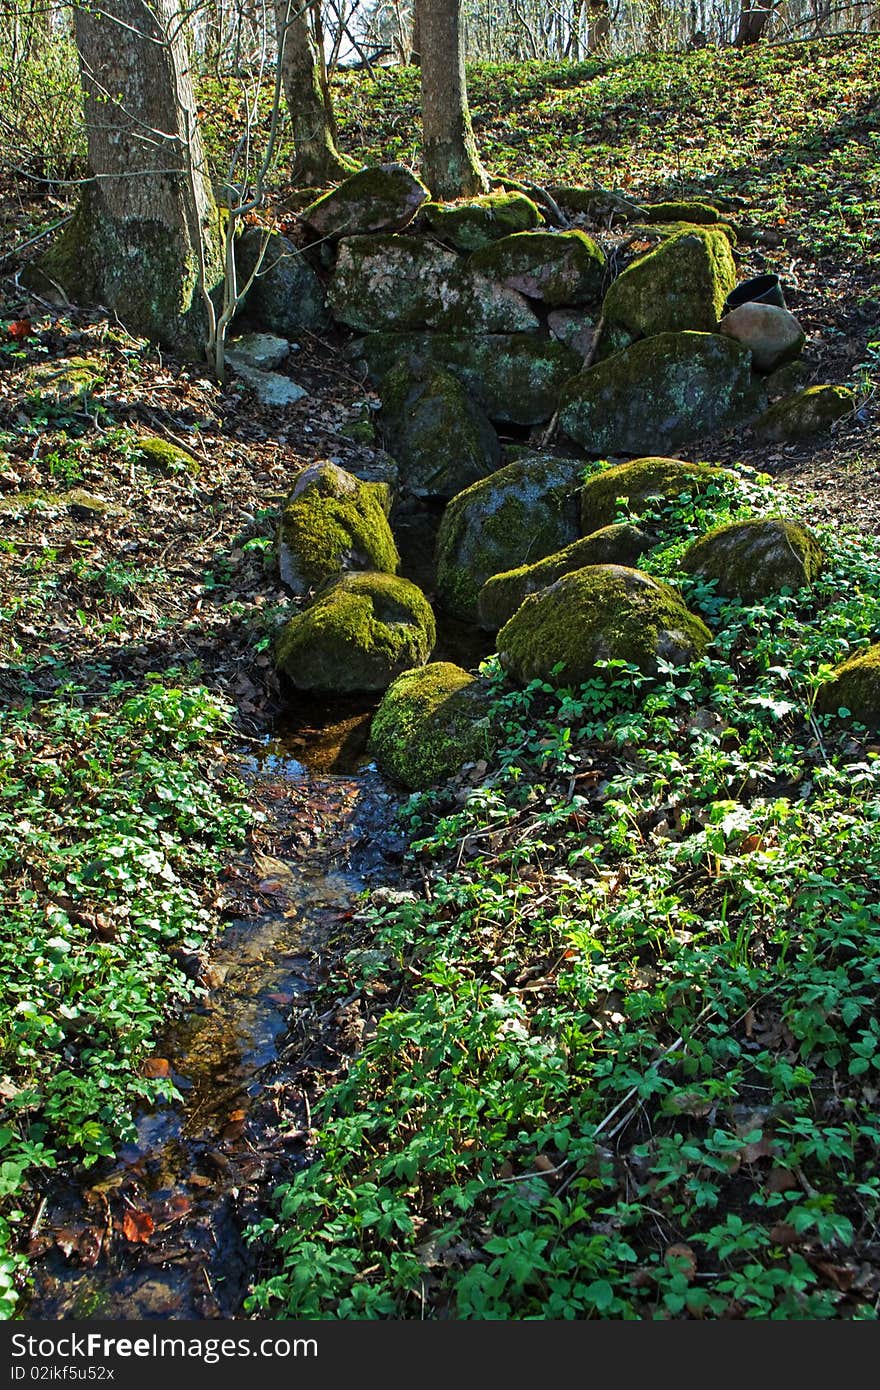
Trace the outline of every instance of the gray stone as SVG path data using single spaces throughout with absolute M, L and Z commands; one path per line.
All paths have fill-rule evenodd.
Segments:
M 262 371 L 243 363 L 230 363 L 238 376 L 253 390 L 261 404 L 274 408 L 280 408 L 297 402 L 306 396 L 307 392 L 288 377 L 279 373 Z
M 752 301 L 744 303 L 723 317 L 719 325 L 719 332 L 737 341 L 750 350 L 754 371 L 769 373 L 795 358 L 800 352 L 805 341 L 805 335 L 795 316 L 786 309 L 777 306 Z
M 226 350 L 227 361 L 237 370 L 242 365 L 264 371 L 272 371 L 287 359 L 290 353 L 290 343 L 284 338 L 266 333 L 254 333 L 240 336 L 230 342 Z
M 301 216 L 320 236 L 332 238 L 383 231 L 400 231 L 407 225 L 430 196 L 428 190 L 406 166 L 395 162 L 359 171 L 304 209 Z
M 593 319 L 582 310 L 572 309 L 557 309 L 549 313 L 547 322 L 550 333 L 558 341 L 584 359 L 589 355 L 594 345 L 596 334 L 596 325 Z
M 417 496 L 448 499 L 497 469 L 502 461 L 498 438 L 484 410 L 471 398 L 459 379 L 441 367 L 428 366 L 418 369 L 401 360 L 384 378 L 381 387 L 383 405 L 382 425 L 389 448 L 397 461 L 402 484 Z
M 257 273 L 245 296 L 243 308 L 251 320 L 262 328 L 288 339 L 293 338 L 303 330 L 321 331 L 329 323 L 323 286 L 305 258 L 290 241 L 279 233 L 256 227 L 246 230 L 235 242 L 236 267 L 240 286 L 246 285 L 252 274 Z

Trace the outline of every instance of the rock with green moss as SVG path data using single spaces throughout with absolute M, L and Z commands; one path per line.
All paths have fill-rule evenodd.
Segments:
M 428 190 L 407 167 L 401 164 L 392 163 L 360 170 L 302 210 L 301 216 L 318 235 L 329 238 L 366 234 L 383 231 L 399 231 L 408 225 L 430 196 Z
M 681 666 L 700 657 L 712 636 L 701 619 L 689 611 L 674 589 L 639 570 L 619 565 L 597 565 L 570 572 L 539 592 L 529 596 L 498 634 L 498 654 L 503 668 L 522 684 L 538 679 L 568 686 L 583 683 L 598 674 L 597 661 L 625 660 L 648 674 L 656 670 L 658 660 Z M 554 668 L 561 663 L 562 673 L 554 676 Z
M 435 233 L 460 251 L 472 252 L 510 235 L 538 227 L 541 223 L 541 216 L 537 205 L 523 193 L 500 191 L 454 202 L 429 202 L 422 210 L 424 218 Z
M 297 595 L 301 595 L 322 582 L 345 571 L 369 570 L 395 574 L 399 565 L 399 557 L 387 519 L 391 493 L 385 484 L 364 483 L 333 463 L 321 462 L 305 467 L 297 476 L 281 515 L 278 534 L 278 559 L 281 581 Z
M 634 340 L 683 331 L 716 333 L 726 299 L 736 284 L 736 269 L 728 237 L 720 229 L 691 227 L 669 237 L 659 246 L 630 265 L 610 286 L 603 304 L 603 316 L 615 350 Z
M 323 286 L 303 255 L 287 237 L 264 228 L 252 227 L 245 230 L 235 241 L 235 259 L 239 285 L 243 288 L 253 278 L 246 292 L 243 307 L 249 318 L 267 331 L 289 339 L 306 330 L 320 331 L 329 323 Z
M 442 366 L 460 378 L 468 391 L 481 404 L 492 421 L 532 426 L 552 418 L 562 385 L 582 366 L 582 358 L 564 345 L 536 333 L 510 334 L 438 334 L 375 333 L 358 340 L 352 353 L 356 360 L 364 361 L 372 378 L 378 382 L 399 359 Z
M 328 289 L 328 298 L 334 318 L 346 326 L 365 331 L 400 330 L 424 328 L 478 332 L 526 332 L 537 328 L 538 320 L 522 296 L 478 272 L 453 252 L 412 236 L 378 235 L 342 239 L 335 267 Z
M 816 702 L 818 712 L 837 715 L 843 710 L 857 722 L 873 732 L 880 732 L 880 643 L 876 643 L 858 653 L 837 667 L 829 680 L 820 687 Z
M 644 206 L 615 191 L 599 188 L 589 188 L 576 185 L 556 184 L 549 186 L 548 191 L 561 210 L 570 216 L 580 216 L 609 227 L 616 223 L 627 222 L 643 215 Z
M 498 240 L 471 255 L 469 265 L 513 290 L 552 307 L 567 305 L 576 306 L 596 303 L 602 297 L 606 260 L 604 253 L 595 241 L 583 231 L 573 230 L 561 233 L 542 231 L 521 232 Z
M 586 480 L 581 491 L 581 531 L 587 536 L 613 523 L 621 507 L 637 517 L 656 503 L 686 494 L 697 495 L 704 493 L 711 487 L 728 491 L 737 488 L 736 476 L 727 470 L 711 465 L 661 457 L 646 457 L 621 464 L 605 467 Z
M 853 412 L 856 407 L 856 395 L 850 388 L 838 385 L 816 385 L 781 400 L 772 406 L 754 424 L 754 434 L 760 441 L 777 443 L 797 441 L 829 430 L 836 421 Z
M 168 476 L 187 474 L 194 476 L 199 473 L 201 465 L 193 454 L 179 446 L 159 436 L 139 436 L 135 446 L 137 457 L 137 463 L 146 468 Z
M 421 590 L 405 579 L 373 571 L 343 574 L 322 587 L 306 609 L 290 620 L 282 629 L 276 645 L 276 665 L 298 690 L 329 694 L 382 691 L 403 671 L 426 663 L 437 638 L 433 612 Z
M 785 590 L 792 592 L 813 582 L 825 562 L 824 552 L 815 537 L 798 522 L 783 517 L 745 520 L 719 526 L 697 539 L 682 556 L 681 566 L 685 571 L 716 582 L 719 594 L 751 602 Z
M 649 223 L 661 223 L 682 222 L 698 225 L 710 225 L 720 222 L 720 214 L 717 208 L 710 204 L 701 202 L 663 202 L 643 205 L 642 214 L 643 220 Z
M 455 496 L 446 508 L 438 531 L 436 549 L 437 590 L 444 608 L 455 617 L 475 619 L 479 592 L 491 576 L 556 553 L 578 537 L 578 462 L 545 455 L 528 453 Z
M 559 423 L 562 431 L 595 458 L 618 454 L 645 454 L 657 448 L 674 449 L 717 430 L 745 422 L 756 413 L 756 397 L 749 351 L 731 339 L 707 332 L 664 333 L 637 343 L 573 377 L 560 392 Z
M 634 565 L 638 559 L 652 544 L 652 538 L 643 530 L 632 524 L 622 523 L 607 526 L 573 543 L 562 550 L 534 564 L 526 565 L 492 576 L 479 591 L 477 610 L 480 626 L 489 631 L 497 631 L 511 618 L 528 595 L 545 588 L 567 573 L 590 566 L 605 564 Z
M 411 790 L 423 790 L 455 774 L 463 764 L 490 758 L 496 740 L 489 718 L 489 698 L 485 683 L 450 662 L 436 662 L 401 674 L 387 690 L 372 722 L 368 748 L 383 773 Z
M 75 405 L 90 395 L 103 384 L 106 373 L 105 365 L 98 360 L 81 356 L 72 356 L 39 363 L 29 368 L 24 379 L 25 389 L 28 395 L 38 394 L 41 399 L 60 405 Z
M 414 370 L 407 362 L 400 362 L 385 376 L 380 387 L 383 410 L 382 424 L 388 448 L 397 461 L 401 484 L 416 496 L 448 499 L 499 468 L 502 454 L 496 433 L 482 407 L 470 396 L 459 379 L 441 367 L 429 366 Z

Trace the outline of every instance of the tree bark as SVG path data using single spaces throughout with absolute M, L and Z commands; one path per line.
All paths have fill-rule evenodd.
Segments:
M 752 45 L 760 41 L 765 31 L 776 0 L 743 0 L 735 43 L 737 47 Z
M 460 0 L 416 0 L 421 50 L 421 86 L 423 141 L 423 177 L 435 198 L 453 198 L 487 192 L 488 177 L 478 158 L 467 101 L 463 45 L 460 24 Z
M 421 66 L 421 42 L 419 8 L 418 0 L 413 0 L 411 38 L 409 61 L 410 65 Z
M 38 267 L 74 299 L 102 303 L 115 312 L 127 329 L 188 353 L 196 353 L 205 342 L 207 320 L 201 285 L 210 293 L 222 280 L 219 225 L 197 122 L 187 46 L 177 0 L 104 0 L 98 9 L 76 6 L 75 27 L 84 96 L 84 112 L 91 182 L 86 185 L 75 217 Z
M 593 54 L 607 46 L 610 38 L 611 22 L 609 0 L 588 0 L 587 13 L 588 30 L 587 45 L 588 53 Z
M 281 55 L 283 83 L 293 130 L 295 150 L 295 176 L 302 184 L 319 186 L 347 177 L 358 167 L 339 153 L 335 144 L 333 119 L 329 96 L 322 90 L 319 64 L 304 0 L 275 0 L 276 28 Z

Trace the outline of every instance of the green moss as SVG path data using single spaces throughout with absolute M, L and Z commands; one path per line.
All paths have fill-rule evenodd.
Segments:
M 437 636 L 432 609 L 419 589 L 409 581 L 386 574 L 367 572 L 342 575 L 322 588 L 308 607 L 284 626 L 276 646 L 276 665 L 298 689 L 330 694 L 384 690 L 399 673 L 427 661 Z
M 701 202 L 664 202 L 644 205 L 643 211 L 644 221 L 651 223 L 683 222 L 705 225 L 719 223 L 720 217 L 718 209 L 709 204 Z
M 139 437 L 137 444 L 138 462 L 144 466 L 169 475 L 179 474 L 185 472 L 193 476 L 198 474 L 201 466 L 199 462 L 191 453 L 168 441 L 157 436 Z
M 813 582 L 824 564 L 825 557 L 822 548 L 809 531 L 797 522 L 781 518 L 743 520 L 717 527 L 695 541 L 682 556 L 681 565 L 684 571 L 717 581 L 720 594 L 753 601 L 784 590 L 794 591 Z
M 753 417 L 758 397 L 752 377 L 750 351 L 731 339 L 712 333 L 663 333 L 635 344 L 568 380 L 560 393 L 559 424 L 564 433 L 582 445 L 592 457 L 601 458 L 616 454 L 643 454 L 658 448 L 674 449 L 717 430 Z
M 607 526 L 573 543 L 562 550 L 534 564 L 521 566 L 493 576 L 483 585 L 478 597 L 478 617 L 481 627 L 495 632 L 509 620 L 529 594 L 543 589 L 567 573 L 589 566 L 604 564 L 634 565 L 639 556 L 652 545 L 650 537 L 636 526 L 623 523 Z
M 735 486 L 735 476 L 728 471 L 711 465 L 661 457 L 648 457 L 605 468 L 590 477 L 581 490 L 581 529 L 587 536 L 612 523 L 619 509 L 617 500 L 621 498 L 632 513 L 639 514 L 652 499 L 675 497 L 684 492 L 699 494 L 713 484 Z
M 281 515 L 278 538 L 279 564 L 283 582 L 295 592 L 300 594 L 345 570 L 372 570 L 390 574 L 396 573 L 400 559 L 387 519 L 389 492 L 386 484 L 361 482 L 334 464 L 319 463 L 301 471 Z
M 433 230 L 459 250 L 472 252 L 511 234 L 537 227 L 541 224 L 541 215 L 535 203 L 524 194 L 516 192 L 497 192 L 455 202 L 444 203 L 428 202 L 421 211 Z
M 416 495 L 449 499 L 497 469 L 500 463 L 500 448 L 496 434 L 484 411 L 469 395 L 459 379 L 439 366 L 414 370 L 407 362 L 399 362 L 383 379 L 380 390 L 383 406 L 382 424 L 388 447 L 396 459 L 403 484 Z
M 594 302 L 601 296 L 607 259 L 598 244 L 583 231 L 574 230 L 559 234 L 543 231 L 520 232 L 498 240 L 471 255 L 468 265 L 530 297 L 538 299 L 549 306 L 580 305 Z
M 736 284 L 736 268 L 728 238 L 723 231 L 714 228 L 690 227 L 669 237 L 658 247 L 633 263 L 612 284 L 604 300 L 603 313 L 606 323 L 624 330 L 633 339 L 683 331 L 714 333 L 717 329 L 726 299 Z
M 873 731 L 880 731 L 880 643 L 873 645 L 849 659 L 837 668 L 830 679 L 820 689 L 817 697 L 816 708 L 820 713 L 836 714 L 843 708 L 860 724 Z
M 38 393 L 41 397 L 50 399 L 59 404 L 72 404 L 90 395 L 104 382 L 106 369 L 103 363 L 94 359 L 78 356 L 72 356 L 36 364 L 28 369 L 25 379 L 25 388 L 28 393 Z
M 495 740 L 488 718 L 488 698 L 483 684 L 456 665 L 440 661 L 404 673 L 396 679 L 385 694 L 372 723 L 369 747 L 381 771 L 412 790 L 424 789 L 452 775 L 465 763 L 490 757 Z
M 476 616 L 478 595 L 488 577 L 524 563 L 532 562 L 558 551 L 577 537 L 577 476 L 579 465 L 574 461 L 533 454 L 511 463 L 454 497 L 447 507 L 438 530 L 436 553 L 437 588 L 444 607 L 452 614 L 468 620 Z
M 853 412 L 856 406 L 856 395 L 850 388 L 838 385 L 816 385 L 776 403 L 755 422 L 754 431 L 757 438 L 766 442 L 778 442 L 795 441 L 828 430 L 834 422 Z
M 599 565 L 568 573 L 547 588 L 529 596 L 498 634 L 498 651 L 502 666 L 523 684 L 537 678 L 570 686 L 583 683 L 598 673 L 597 660 L 623 660 L 648 673 L 656 669 L 658 658 L 677 665 L 698 658 L 712 637 L 704 623 L 687 609 L 674 589 L 635 569 L 617 565 Z M 560 677 L 552 673 L 559 662 L 564 666 Z
M 379 230 L 402 230 L 430 197 L 429 191 L 405 166 L 392 164 L 361 169 L 303 209 L 301 217 L 326 235 L 354 235 Z
M 666 240 L 682 233 L 702 230 L 699 224 L 689 221 L 676 220 L 668 222 L 631 223 L 628 229 L 628 234 L 638 237 L 658 237 Z M 736 247 L 738 239 L 736 228 L 729 221 L 720 221 L 712 226 L 711 230 L 724 235 L 732 248 Z
M 355 355 L 363 358 L 373 379 L 379 381 L 399 359 L 413 363 L 441 365 L 460 378 L 470 394 L 483 406 L 491 420 L 532 426 L 552 418 L 561 387 L 582 365 L 583 358 L 559 343 L 529 332 L 494 334 L 400 333 L 370 333 L 356 344 Z

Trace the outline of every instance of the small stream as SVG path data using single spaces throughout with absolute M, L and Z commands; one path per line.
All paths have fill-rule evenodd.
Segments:
M 209 989 L 204 999 L 165 1033 L 150 1064 L 169 1074 L 183 1098 L 139 1115 L 136 1138 L 108 1162 L 53 1188 L 30 1231 L 35 1290 L 23 1315 L 33 1319 L 226 1319 L 238 1314 L 255 1268 L 244 1230 L 259 1215 L 259 1197 L 303 1162 L 301 1139 L 311 1120 L 293 1068 L 279 1060 L 298 1017 L 307 1018 L 312 993 L 326 975 L 322 962 L 325 945 L 340 929 L 365 887 L 395 881 L 403 847 L 390 827 L 397 798 L 366 760 L 364 749 L 375 698 L 301 710 L 299 720 L 243 760 L 256 803 L 264 810 L 275 855 L 256 855 L 230 868 L 254 902 L 252 914 L 230 923 L 214 947 L 204 977 Z

